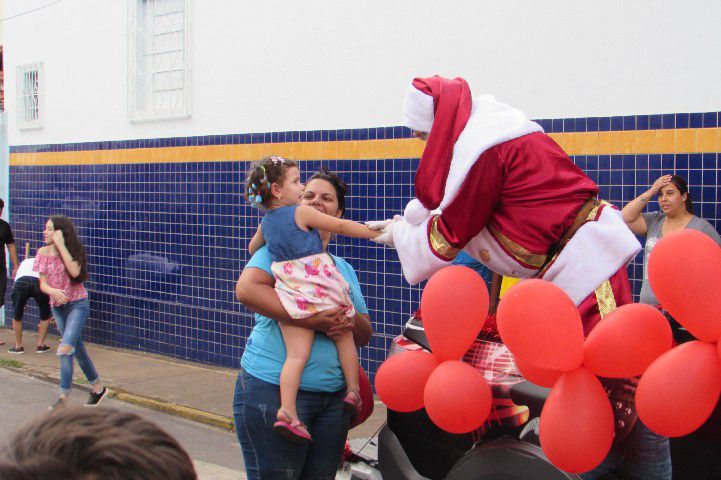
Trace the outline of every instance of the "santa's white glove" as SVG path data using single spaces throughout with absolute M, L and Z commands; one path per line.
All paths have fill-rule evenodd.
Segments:
M 389 219 L 377 221 L 366 221 L 365 224 L 367 227 L 373 230 L 382 230 L 392 223 L 398 221 L 403 220 L 403 217 L 399 215 L 395 215 L 393 219 Z
M 392 248 L 394 248 L 393 236 L 392 229 L 395 223 L 390 223 L 383 229 L 383 233 L 376 237 L 371 239 L 372 242 Z

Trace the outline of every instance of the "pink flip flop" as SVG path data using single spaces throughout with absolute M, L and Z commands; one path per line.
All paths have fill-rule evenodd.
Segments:
M 273 426 L 275 432 L 276 432 L 288 440 L 294 443 L 305 445 L 312 443 L 312 437 L 307 433 L 299 428 L 297 427 L 303 427 L 307 432 L 307 426 L 298 419 L 296 419 L 290 422 L 278 420 Z M 291 417 L 284 412 L 283 413 L 286 418 L 290 418 Z

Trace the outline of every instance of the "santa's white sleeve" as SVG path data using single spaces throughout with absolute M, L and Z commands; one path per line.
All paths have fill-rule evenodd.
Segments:
M 428 224 L 434 219 L 432 217 L 417 225 L 412 225 L 405 220 L 396 221 L 393 226 L 393 242 L 398 254 L 404 276 L 410 285 L 414 285 L 428 278 L 434 273 L 444 267 L 450 265 L 451 261 L 444 260 L 438 257 L 432 250 L 429 243 Z

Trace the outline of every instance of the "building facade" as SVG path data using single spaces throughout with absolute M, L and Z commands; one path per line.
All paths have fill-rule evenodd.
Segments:
M 39 247 L 44 220 L 53 213 L 64 213 L 75 220 L 89 250 L 92 310 L 86 330 L 87 340 L 237 368 L 254 318 L 234 300 L 233 287 L 248 256 L 246 246 L 261 217 L 242 200 L 242 181 L 250 162 L 273 153 L 299 160 L 305 176 L 324 164 L 341 174 L 350 186 L 347 217 L 360 221 L 398 214 L 413 195 L 413 177 L 423 145 L 400 126 L 402 93 L 413 77 L 436 74 L 466 77 L 474 94 L 490 93 L 534 117 L 601 187 L 601 196 L 620 207 L 646 189 L 662 173 L 675 172 L 687 178 L 701 216 L 716 225 L 719 218 L 717 177 L 721 117 L 721 65 L 711 61 L 721 50 L 721 38 L 717 34 L 721 5 L 713 2 L 620 1 L 579 4 L 570 0 L 499 2 L 459 1 L 439 3 L 428 0 L 387 2 L 180 0 L 45 1 L 9 0 L 4 4 L 4 55 L 9 148 L 9 215 L 18 243 Z M 377 334 L 360 355 L 364 366 L 373 373 L 407 317 L 418 306 L 421 288 L 405 284 L 394 252 L 359 240 L 338 239 L 332 249 L 356 268 Z M 629 267 L 635 290 L 640 287 L 640 262 Z

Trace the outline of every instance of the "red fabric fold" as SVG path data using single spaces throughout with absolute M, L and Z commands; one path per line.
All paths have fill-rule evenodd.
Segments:
M 437 76 L 426 78 L 415 78 L 412 85 L 420 91 L 433 97 L 434 105 L 434 122 L 415 177 L 415 186 L 416 196 L 427 209 L 432 210 L 438 208 L 443 198 L 452 159 L 454 146 L 465 127 L 471 114 L 472 100 L 470 89 L 466 81 L 462 78 L 448 79 Z

